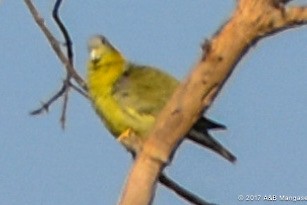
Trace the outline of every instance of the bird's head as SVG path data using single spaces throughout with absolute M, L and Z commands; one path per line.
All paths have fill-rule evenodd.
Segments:
M 90 57 L 90 60 L 94 63 L 101 61 L 106 56 L 109 54 L 119 54 L 119 52 L 104 36 L 100 35 L 95 35 L 89 39 L 88 45 L 88 49 Z

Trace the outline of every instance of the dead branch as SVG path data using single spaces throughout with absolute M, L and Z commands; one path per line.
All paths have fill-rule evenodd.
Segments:
M 132 168 L 120 201 L 120 205 L 144 205 L 151 204 L 154 195 L 157 180 L 163 169 L 171 160 L 173 154 L 185 135 L 202 113 L 208 109 L 239 61 L 252 46 L 261 39 L 284 30 L 297 26 L 303 25 L 307 23 L 307 11 L 306 7 L 299 7 L 287 8 L 283 5 L 289 1 L 267 0 L 238 0 L 236 9 L 230 19 L 216 34 L 207 44 L 206 49 L 206 55 L 203 55 L 199 62 L 188 76 L 177 89 L 170 100 L 157 118 L 156 123 L 145 144 L 142 152 L 138 155 Z
M 60 90 L 45 103 L 43 103 L 41 107 L 29 113 L 33 115 L 41 114 L 44 111 L 48 111 L 50 106 L 56 101 L 63 96 L 63 101 L 62 112 L 60 120 L 63 130 L 65 126 L 66 113 L 68 101 L 69 97 L 68 97 L 70 89 L 71 88 L 84 95 L 86 95 L 84 91 L 86 91 L 86 85 L 84 81 L 76 71 L 73 66 L 73 55 L 72 42 L 68 32 L 67 31 L 58 14 L 58 12 L 62 2 L 62 0 L 57 0 L 54 7 L 53 12 L 53 17 L 65 39 L 66 50 L 67 52 L 67 58 L 63 53 L 61 49 L 60 44 L 47 27 L 44 23 L 43 19 L 33 4 L 30 0 L 24 0 L 37 24 L 41 29 L 44 33 L 53 49 L 61 61 L 65 66 L 67 74 L 62 86 Z M 79 85 L 82 89 L 79 88 L 71 83 L 71 78 L 73 78 Z
M 31 1 L 32 0 L 24 0 L 34 19 L 37 24 L 43 32 L 48 40 L 53 49 L 60 60 L 63 63 L 66 70 L 77 83 L 85 90 L 86 90 L 86 84 L 82 78 L 76 71 L 73 66 L 69 63 L 69 61 L 61 49 L 60 44 L 47 27 L 44 23 L 44 20 L 40 15 L 35 7 Z
M 198 205 L 216 205 L 205 201 L 189 191 L 183 188 L 178 184 L 174 181 L 172 180 L 164 174 L 161 174 L 159 178 L 159 182 L 168 188 L 169 188 L 174 191 L 178 194 L 178 196 L 182 197 L 186 200 L 193 204 Z

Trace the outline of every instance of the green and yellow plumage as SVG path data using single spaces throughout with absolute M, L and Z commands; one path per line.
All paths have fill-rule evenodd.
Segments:
M 103 36 L 94 36 L 89 42 L 90 59 L 88 63 L 88 75 L 87 80 L 90 98 L 97 113 L 101 118 L 111 133 L 125 145 L 125 147 L 133 153 L 137 153 L 141 147 L 147 135 L 154 123 L 156 117 L 172 94 L 179 83 L 175 78 L 155 68 L 148 66 L 143 66 L 131 63 L 125 59 L 123 55 Z M 235 161 L 235 157 L 208 134 L 207 129 L 218 128 L 224 128 L 224 126 L 215 123 L 205 118 L 200 118 L 191 130 L 187 137 L 195 142 L 207 147 L 220 154 L 227 159 L 231 161 Z

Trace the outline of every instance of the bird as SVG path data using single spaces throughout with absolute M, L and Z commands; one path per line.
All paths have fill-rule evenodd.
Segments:
M 118 141 L 123 144 L 126 149 L 131 152 L 133 156 L 140 152 L 148 134 L 155 122 L 157 116 L 173 93 L 179 84 L 178 80 L 166 72 L 152 66 L 137 64 L 127 60 L 121 52 L 114 46 L 110 42 L 104 35 L 94 35 L 89 39 L 88 44 L 89 59 L 87 65 L 87 85 L 90 100 L 97 114 L 101 119 L 105 126 Z M 236 162 L 236 157 L 207 132 L 212 129 L 225 129 L 225 126 L 207 118 L 202 115 L 197 121 L 185 137 L 185 138 L 213 151 L 231 162 Z

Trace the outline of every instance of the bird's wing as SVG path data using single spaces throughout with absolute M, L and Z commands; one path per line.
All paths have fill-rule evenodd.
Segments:
M 150 67 L 146 66 L 141 66 L 130 63 L 127 63 L 125 71 L 121 78 L 117 81 L 114 87 L 113 94 L 114 97 L 122 108 L 135 112 L 141 115 L 147 115 L 156 116 L 160 111 L 163 107 L 172 94 L 179 83 L 176 79 L 169 75 L 155 68 Z
M 169 75 L 154 68 L 144 67 L 132 64 L 129 64 L 126 71 L 114 86 L 113 95 L 120 107 L 132 116 L 141 118 L 142 123 L 146 122 L 146 118 L 155 117 L 161 110 L 178 85 L 178 81 Z M 232 162 L 236 160 L 235 156 L 225 148 L 217 141 L 209 135 L 208 130 L 213 129 L 225 129 L 225 126 L 217 123 L 202 116 L 194 125 L 187 135 L 188 139 L 189 139 L 216 152 Z

